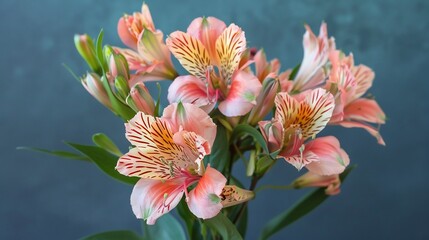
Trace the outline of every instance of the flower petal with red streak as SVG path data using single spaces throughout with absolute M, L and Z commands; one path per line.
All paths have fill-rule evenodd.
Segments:
M 216 53 L 216 41 L 218 38 L 226 28 L 226 26 L 224 22 L 214 17 L 210 17 L 204 18 L 200 17 L 193 20 L 187 29 L 187 33 L 192 36 L 200 40 L 208 52 L 211 60 L 211 65 L 219 65 L 219 60 Z
M 231 24 L 228 28 L 226 28 L 216 41 L 216 50 L 218 57 L 220 61 L 220 72 L 224 82 L 229 84 L 232 76 L 235 71 L 238 67 L 242 54 L 246 48 L 246 40 L 244 32 L 235 24 Z
M 173 54 L 179 61 L 184 68 L 190 73 L 195 76 L 201 79 L 206 79 L 206 72 L 207 68 L 210 64 L 210 58 L 209 53 L 201 42 L 201 41 L 194 37 L 193 37 L 186 33 L 179 31 L 175 31 L 167 38 L 166 43 L 168 47 Z

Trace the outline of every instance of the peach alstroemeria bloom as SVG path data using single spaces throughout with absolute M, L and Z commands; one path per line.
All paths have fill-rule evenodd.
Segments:
M 222 208 L 234 200 L 232 196 L 225 194 L 230 189 L 226 185 L 226 178 L 217 170 L 209 166 L 205 168 L 202 162 L 205 155 L 210 154 L 211 144 L 203 136 L 216 136 L 216 126 L 204 111 L 191 104 L 177 103 L 167 107 L 162 118 L 157 118 L 140 112 L 126 124 L 126 137 L 134 147 L 126 154 L 119 159 L 116 169 L 122 174 L 141 178 L 135 186 L 131 195 L 131 203 L 133 211 L 137 218 L 144 218 L 148 224 L 154 224 L 159 217 L 173 209 L 185 194 L 189 208 L 193 214 L 200 218 L 206 219 L 216 216 Z M 190 122 L 194 116 L 203 116 L 203 118 Z M 195 184 L 195 188 L 188 193 L 188 187 Z
M 171 55 L 163 40 L 163 33 L 155 28 L 148 6 L 143 4 L 141 13 L 137 12 L 132 15 L 126 15 L 119 20 L 118 25 L 118 33 L 123 43 L 132 49 L 115 48 L 115 50 L 125 56 L 128 62 L 129 68 L 137 74 L 144 76 L 144 80 L 161 80 L 168 79 L 173 80 L 177 75 L 177 74 L 171 61 Z
M 376 138 L 379 144 L 386 145 L 377 128 L 371 124 L 381 125 L 385 123 L 386 116 L 381 108 L 375 100 L 362 97 L 372 85 L 375 74 L 370 68 L 364 65 L 354 66 L 353 55 L 345 56 L 339 51 L 332 51 L 329 58 L 332 66 L 328 82 L 326 84 L 325 88 L 331 91 L 336 96 L 336 107 L 334 111 L 334 116 L 330 119 L 330 124 L 334 124 L 349 128 L 354 127 L 363 128 Z
M 280 68 L 280 61 L 276 58 L 268 62 L 266 56 L 265 52 L 262 48 L 255 54 L 254 58 L 255 66 L 255 70 L 257 78 L 262 82 L 267 78 L 274 78 L 278 77 L 279 72 Z
M 261 84 L 257 78 L 252 74 L 246 71 L 242 71 L 238 68 L 242 54 L 246 48 L 246 41 L 244 33 L 239 27 L 234 24 L 226 27 L 225 23 L 213 17 L 198 18 L 193 21 L 188 28 L 187 33 L 179 31 L 174 32 L 167 38 L 166 43 L 170 50 L 183 66 L 191 75 L 178 77 L 171 85 L 169 89 L 168 98 L 170 102 L 176 102 L 180 101 L 193 103 L 203 108 L 205 111 L 210 112 L 214 107 L 217 101 L 220 101 L 218 108 L 225 115 L 230 117 L 235 116 L 241 116 L 249 112 L 255 104 L 255 100 L 261 89 Z
M 348 156 L 339 146 L 338 141 L 333 137 L 318 138 L 309 142 L 305 143 L 306 140 L 313 138 L 325 127 L 332 115 L 334 107 L 334 96 L 322 88 L 306 91 L 293 97 L 286 93 L 278 93 L 275 102 L 276 108 L 275 118 L 271 121 L 263 121 L 258 124 L 271 152 L 277 152 L 279 157 L 283 158 L 298 169 L 298 170 L 305 166 L 311 171 L 323 175 L 337 174 L 343 171 L 348 162 Z M 332 159 L 345 159 L 341 161 L 332 161 Z
M 335 49 L 335 42 L 333 38 L 328 38 L 327 25 L 324 21 L 321 25 L 318 37 L 314 34 L 309 26 L 305 24 L 306 32 L 304 35 L 303 40 L 304 56 L 299 69 L 295 77 L 292 91 L 299 92 L 307 90 L 319 86 L 323 83 L 325 79 L 325 75 L 323 69 L 324 65 L 326 64 L 328 59 L 328 55 L 331 50 Z

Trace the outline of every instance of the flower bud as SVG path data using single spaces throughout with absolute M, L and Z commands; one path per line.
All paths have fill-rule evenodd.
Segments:
M 278 79 L 270 78 L 266 78 L 262 84 L 262 90 L 256 99 L 256 104 L 251 111 L 247 122 L 251 125 L 255 125 L 261 120 L 273 109 L 274 105 L 275 95 L 279 92 L 280 88 L 280 84 Z
M 110 58 L 112 54 L 116 53 L 114 49 L 110 46 L 109 45 L 105 45 L 103 48 L 103 55 L 106 60 L 106 61 L 110 61 Z
M 97 73 L 101 72 L 101 66 L 100 66 L 97 58 L 95 52 L 95 46 L 91 38 L 91 37 L 86 34 L 82 35 L 77 35 L 77 33 L 74 37 L 75 46 L 77 50 L 81 56 L 87 63 L 91 69 L 93 71 Z
M 153 115 L 155 110 L 155 103 L 148 90 L 144 83 L 140 82 L 133 86 L 130 92 L 130 94 L 126 101 L 127 101 L 127 104 L 137 112 L 139 111 L 143 112 L 147 114 Z
M 129 88 L 127 80 L 122 76 L 117 76 L 114 81 L 114 93 L 118 99 L 125 103 L 125 101 L 127 97 L 130 92 L 130 88 Z
M 85 77 L 81 78 L 82 85 L 84 86 L 87 91 L 101 103 L 107 107 L 108 108 L 112 110 L 112 106 L 107 93 L 105 89 L 104 88 L 102 81 L 99 76 L 95 73 L 87 73 Z
M 338 174 L 326 176 L 319 175 L 311 172 L 308 172 L 296 179 L 292 184 L 295 188 L 312 187 L 325 187 L 325 193 L 328 195 L 335 195 L 339 193 L 340 189 L 341 181 Z
M 131 78 L 130 77 L 128 63 L 124 56 L 120 54 L 113 53 L 110 55 L 109 62 L 109 71 L 112 76 L 115 77 L 121 76 L 127 80 Z
M 273 153 L 280 150 L 283 146 L 284 130 L 282 124 L 279 120 L 275 119 L 271 120 L 273 121 L 260 121 L 259 123 L 259 127 L 262 134 L 267 144 L 270 153 Z

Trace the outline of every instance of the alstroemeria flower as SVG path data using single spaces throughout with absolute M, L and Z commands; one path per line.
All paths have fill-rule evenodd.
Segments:
M 379 144 L 386 145 L 377 128 L 370 124 L 384 124 L 386 117 L 382 109 L 375 100 L 362 97 L 372 85 L 374 78 L 374 72 L 368 67 L 362 64 L 354 67 L 353 55 L 345 56 L 339 51 L 332 51 L 329 57 L 332 67 L 325 89 L 329 90 L 336 96 L 336 106 L 334 112 L 334 116 L 330 119 L 330 124 L 335 124 L 350 128 L 353 127 L 363 128 L 376 138 Z
M 183 66 L 191 75 L 178 77 L 171 85 L 169 89 L 168 98 L 170 102 L 186 102 L 193 103 L 203 108 L 205 111 L 210 112 L 219 100 L 219 109 L 225 116 L 241 116 L 249 112 L 255 104 L 255 100 L 261 89 L 261 84 L 257 78 L 251 73 L 238 69 L 241 57 L 246 48 L 246 41 L 244 33 L 239 27 L 234 24 L 226 27 L 225 23 L 213 17 L 206 18 L 198 18 L 193 21 L 188 28 L 187 33 L 179 31 L 173 32 L 166 41 L 167 45 L 170 50 Z
M 157 118 L 140 112 L 126 124 L 126 137 L 134 147 L 126 154 L 119 159 L 116 168 L 123 175 L 141 178 L 134 187 L 131 197 L 131 203 L 133 211 L 137 218 L 145 219 L 148 224 L 154 224 L 159 217 L 173 209 L 185 194 L 190 211 L 197 217 L 205 219 L 216 216 L 225 205 L 231 200 L 227 193 L 230 187 L 226 185 L 226 178 L 217 170 L 209 166 L 205 167 L 202 163 L 203 158 L 210 153 L 212 141 L 211 137 L 216 135 L 216 126 L 204 111 L 191 104 L 174 103 L 166 108 L 162 118 Z M 196 184 L 195 188 L 188 193 L 188 187 Z M 200 116 L 196 122 L 195 116 Z M 209 142 L 205 137 L 210 138 Z
M 306 32 L 304 35 L 303 40 L 304 56 L 299 69 L 294 79 L 292 91 L 297 92 L 301 92 L 319 86 L 323 83 L 325 79 L 325 75 L 323 71 L 323 66 L 327 63 L 328 57 L 329 52 L 335 48 L 335 43 L 334 38 L 328 38 L 327 25 L 324 21 L 321 25 L 318 37 L 314 34 L 309 26 L 305 24 Z
M 278 156 L 283 158 L 298 169 L 298 170 L 305 166 L 311 171 L 321 175 L 327 175 L 336 174 L 342 172 L 348 163 L 348 158 L 344 151 L 339 147 L 339 144 L 334 137 L 319 138 L 306 143 L 305 141 L 316 136 L 326 125 L 331 118 L 334 107 L 334 97 L 324 89 L 318 88 L 318 89 L 307 91 L 293 97 L 286 93 L 278 93 L 275 101 L 276 107 L 275 118 L 271 121 L 261 121 L 259 124 L 262 134 L 267 142 L 271 152 L 278 152 Z M 335 162 L 330 160 L 339 159 L 338 156 L 345 160 Z
M 177 75 L 177 74 L 171 61 L 171 55 L 163 40 L 163 33 L 155 28 L 148 6 L 143 3 L 141 13 L 136 11 L 132 16 L 126 15 L 119 20 L 118 25 L 118 33 L 123 43 L 132 49 L 115 48 L 115 50 L 126 57 L 130 70 L 144 77 L 138 79 L 147 81 L 152 80 L 160 80 L 169 79 L 173 80 Z

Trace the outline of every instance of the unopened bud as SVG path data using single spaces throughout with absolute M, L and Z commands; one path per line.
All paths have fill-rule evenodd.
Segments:
M 122 100 L 124 103 L 130 91 L 127 80 L 122 76 L 117 76 L 114 81 L 114 89 L 115 89 L 114 93 L 118 99 Z
M 95 46 L 91 38 L 91 37 L 86 34 L 82 35 L 77 35 L 77 33 L 74 37 L 75 46 L 77 50 L 81 56 L 87 63 L 93 72 L 99 73 L 101 69 L 101 67 L 96 56 L 95 50 Z
M 128 63 L 124 56 L 120 54 L 116 54 L 114 53 L 110 55 L 109 62 L 109 70 L 112 76 L 115 77 L 121 76 L 127 80 L 130 79 Z
M 127 104 L 137 112 L 138 111 L 145 112 L 143 113 L 148 114 L 153 115 L 155 110 L 155 104 L 153 99 L 144 83 L 140 82 L 133 86 L 130 92 L 130 96 L 127 99 Z
M 266 78 L 262 84 L 262 91 L 256 99 L 256 104 L 251 111 L 247 122 L 251 125 L 256 125 L 260 121 L 265 118 L 266 115 L 273 109 L 274 105 L 275 95 L 279 92 L 280 88 L 280 84 L 278 79 L 274 78 Z
M 319 175 L 311 172 L 308 172 L 296 179 L 292 184 L 294 188 L 315 187 L 325 187 L 325 193 L 328 195 L 335 195 L 339 193 L 340 189 L 341 181 L 338 174 L 326 176 Z
M 87 73 L 85 77 L 81 78 L 81 80 L 82 84 L 89 93 L 101 103 L 107 107 L 112 110 L 111 102 L 110 101 L 107 93 L 105 89 L 104 88 L 101 78 L 95 73 Z

